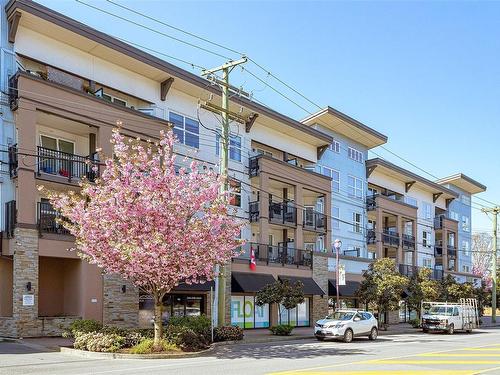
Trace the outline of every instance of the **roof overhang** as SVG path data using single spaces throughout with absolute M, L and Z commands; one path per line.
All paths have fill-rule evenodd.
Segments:
M 387 161 L 380 158 L 366 160 L 366 165 L 368 177 L 375 170 L 399 180 L 405 184 L 406 192 L 409 192 L 413 186 L 418 186 L 432 193 L 435 201 L 440 197 L 447 199 L 453 199 L 458 198 L 459 194 L 437 183 L 427 179 Z
M 471 194 L 475 194 L 485 192 L 487 188 L 486 186 L 467 176 L 461 173 L 459 173 L 454 175 L 442 178 L 436 181 L 436 183 L 443 185 L 447 184 L 451 184 Z
M 316 124 L 321 125 L 335 132 L 355 140 L 369 149 L 379 146 L 386 143 L 388 138 L 384 135 L 371 128 L 352 118 L 331 107 L 327 107 L 304 119 L 300 122 L 310 126 Z
M 195 97 L 200 97 L 204 92 L 214 94 L 213 102 L 220 102 L 221 90 L 206 79 L 176 66 L 114 37 L 99 31 L 31 0 L 12 0 L 4 7 L 9 21 L 9 38 L 14 42 L 19 26 L 22 26 L 79 49 L 95 56 L 114 63 L 124 68 L 161 83 L 173 78 L 169 83 L 171 87 Z M 258 123 L 300 139 L 304 142 L 319 148 L 332 143 L 332 137 L 265 106 L 240 96 L 232 96 L 230 103 L 230 110 L 235 112 L 246 118 L 255 120 L 254 114 L 258 114 Z

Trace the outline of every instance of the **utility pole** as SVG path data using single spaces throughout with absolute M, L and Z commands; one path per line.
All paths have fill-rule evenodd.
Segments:
M 221 194 L 225 194 L 228 190 L 229 185 L 228 176 L 229 144 L 229 122 L 230 118 L 241 117 L 238 115 L 230 113 L 229 106 L 229 95 L 231 87 L 229 83 L 229 73 L 237 66 L 247 62 L 247 58 L 243 57 L 235 61 L 230 61 L 218 67 L 202 71 L 202 76 L 213 76 L 217 72 L 222 71 L 222 80 L 214 79 L 214 82 L 218 84 L 221 88 L 221 107 L 212 106 L 211 110 L 219 114 L 222 119 L 222 123 L 221 144 L 222 144 L 220 162 L 220 172 L 224 182 L 222 187 Z M 218 271 L 217 296 L 217 318 L 218 326 L 225 326 L 225 304 L 226 280 L 224 272 L 225 267 L 221 266 Z M 209 109 L 209 105 L 203 108 Z
M 500 212 L 500 206 L 495 206 L 497 207 L 487 209 L 483 207 L 482 211 L 486 213 L 493 213 L 493 247 L 492 252 L 493 252 L 491 264 L 492 290 L 492 323 L 496 323 L 496 312 L 497 304 L 496 306 L 497 288 L 497 228 L 497 217 Z

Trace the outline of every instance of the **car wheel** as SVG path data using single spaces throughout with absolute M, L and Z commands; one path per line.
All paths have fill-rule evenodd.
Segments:
M 344 334 L 343 340 L 345 343 L 349 343 L 352 342 L 353 338 L 353 331 L 351 329 L 347 329 Z
M 323 341 L 326 339 L 323 337 L 317 337 L 315 338 L 319 341 Z
M 376 340 L 378 336 L 378 331 L 376 327 L 373 327 L 371 330 L 369 337 L 368 335 L 369 340 Z
M 449 325 L 447 331 L 447 333 L 451 335 L 454 334 L 454 325 L 453 323 Z

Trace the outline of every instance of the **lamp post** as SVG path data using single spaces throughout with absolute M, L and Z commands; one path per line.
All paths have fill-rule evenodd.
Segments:
M 338 239 L 337 238 L 334 242 L 334 246 L 336 253 L 336 309 L 340 309 L 339 289 L 339 274 L 340 276 L 339 269 L 339 254 L 342 243 L 342 241 Z

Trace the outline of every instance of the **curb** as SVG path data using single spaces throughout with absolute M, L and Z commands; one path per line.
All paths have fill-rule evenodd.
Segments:
M 116 353 L 94 352 L 87 351 L 66 347 L 59 347 L 61 353 L 68 354 L 81 357 L 93 359 L 177 359 L 197 357 L 212 351 L 215 348 L 212 346 L 205 350 L 197 352 L 186 352 L 167 354 L 138 354 Z
M 212 344 L 213 346 L 238 345 L 250 344 L 259 343 L 268 343 L 281 342 L 301 340 L 310 339 L 314 339 L 314 335 L 308 336 L 274 336 L 270 335 L 271 336 L 256 339 L 252 339 L 246 340 L 246 339 L 234 341 L 230 341 L 218 342 Z

